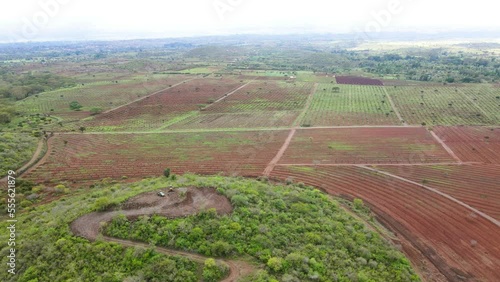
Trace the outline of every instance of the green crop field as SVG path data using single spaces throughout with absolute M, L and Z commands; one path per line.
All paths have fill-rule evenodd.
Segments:
M 432 125 L 485 125 L 498 124 L 498 113 L 500 109 L 500 98 L 495 97 L 499 95 L 500 91 L 487 86 L 467 86 L 454 87 L 450 86 L 407 86 L 385 87 L 393 99 L 404 120 L 411 124 L 417 125 L 421 124 Z
M 324 84 L 319 84 L 310 106 L 301 122 L 302 126 L 334 126 L 357 125 L 401 125 L 387 98 L 383 88 L 379 86 L 338 85 Z

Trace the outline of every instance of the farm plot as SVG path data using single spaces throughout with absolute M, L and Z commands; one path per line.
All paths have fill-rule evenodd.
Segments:
M 174 124 L 167 129 L 174 129 L 172 130 L 183 129 L 215 129 L 222 128 L 226 129 L 237 128 L 265 128 L 274 127 L 272 128 L 286 127 L 290 126 L 295 120 L 300 113 L 300 111 L 259 111 L 261 112 L 225 113 L 218 113 L 208 114 L 202 113 L 194 115 L 179 122 Z
M 74 101 L 78 102 L 82 107 L 79 109 L 89 115 L 92 108 L 99 108 L 103 111 L 114 108 L 135 100 L 141 97 L 180 82 L 189 78 L 188 76 L 180 75 L 153 75 L 148 78 L 144 77 L 114 82 L 102 82 L 82 85 L 72 88 L 43 93 L 36 96 L 32 96 L 17 103 L 18 109 L 23 112 L 30 113 L 49 113 L 57 116 L 66 117 L 75 115 L 79 117 L 81 114 L 70 109 L 70 103 Z
M 323 129 L 302 129 L 297 131 L 280 162 L 282 164 L 403 164 L 453 162 L 453 160 L 443 147 L 434 140 L 430 133 L 423 128 L 418 127 L 398 128 L 345 128 Z
M 461 87 L 457 88 L 459 92 L 463 93 L 466 99 L 470 101 L 475 104 L 476 108 L 484 115 L 491 120 L 497 124 L 500 124 L 500 88 L 491 87 L 491 85 L 478 84 L 476 85 L 467 85 L 467 87 Z
M 342 84 L 361 85 L 373 85 L 382 86 L 383 84 L 381 80 L 355 76 L 336 76 L 335 78 L 338 84 Z
M 428 125 L 488 125 L 497 123 L 492 118 L 489 111 L 486 115 L 482 109 L 489 109 L 492 107 L 487 105 L 488 101 L 498 103 L 493 97 L 487 98 L 482 98 L 476 101 L 469 99 L 461 91 L 466 87 L 449 87 L 409 86 L 385 87 L 394 101 L 403 118 L 407 123 L 415 125 L 423 124 Z
M 418 183 L 437 189 L 459 200 L 464 202 L 493 217 L 500 220 L 500 167 L 496 166 L 474 165 L 454 165 L 452 166 L 415 166 L 407 167 L 379 166 L 377 169 L 383 170 Z
M 306 114 L 301 122 L 301 126 L 322 126 L 367 125 L 400 125 L 398 118 L 391 106 L 382 87 L 376 86 L 362 86 L 342 85 L 320 84 L 314 96 L 311 104 Z
M 498 127 L 493 128 L 483 127 L 435 127 L 434 131 L 457 156 L 460 159 L 465 162 L 478 162 L 494 164 L 500 164 L 500 128 Z
M 313 84 L 307 83 L 291 83 L 271 81 L 260 82 L 253 82 L 217 103 L 209 106 L 198 114 L 184 120 L 169 127 L 171 129 L 193 129 L 216 128 L 262 128 L 291 126 L 304 107 L 309 94 L 312 90 Z
M 500 281 L 500 274 L 497 269 L 500 264 L 500 236 L 499 227 L 468 209 L 452 201 L 421 187 L 358 167 L 294 167 L 277 166 L 271 175 L 272 178 L 300 182 L 317 187 L 330 194 L 337 196 L 362 199 L 377 216 L 378 220 L 402 238 L 410 242 L 410 246 L 403 244 L 403 250 L 426 277 L 428 281 L 436 281 L 436 276 L 431 274 L 427 277 L 427 272 L 431 266 L 437 268 L 441 274 L 445 276 L 447 281 Z M 433 264 L 423 265 L 423 256 Z M 419 250 L 417 256 L 413 249 Z
M 87 127 L 94 131 L 133 130 L 152 130 L 167 126 L 178 118 L 188 117 L 195 111 L 199 110 L 222 97 L 229 92 L 236 89 L 244 84 L 244 82 L 230 78 L 210 79 L 196 79 L 166 90 L 154 95 L 112 111 L 99 115 L 86 123 Z
M 233 113 L 263 111 L 273 111 L 302 110 L 313 86 L 311 83 L 266 81 L 266 82 L 257 81 L 259 82 L 253 82 L 229 96 L 220 102 L 210 107 L 204 112 L 209 113 L 224 113 L 226 112 Z
M 165 168 L 171 168 L 173 173 L 180 173 L 191 172 L 203 174 L 211 174 L 224 173 L 228 175 L 256 176 L 260 174 L 282 145 L 289 131 L 274 131 L 258 132 L 247 132 L 189 133 L 176 134 L 172 133 L 142 134 L 59 134 L 49 139 L 50 154 L 42 161 L 41 165 L 28 172 L 26 178 L 39 182 L 56 182 L 66 180 L 89 180 L 110 177 L 115 179 L 124 176 L 135 178 L 161 175 Z

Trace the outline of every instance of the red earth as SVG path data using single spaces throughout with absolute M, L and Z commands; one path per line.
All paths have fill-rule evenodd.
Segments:
M 338 84 L 342 84 L 363 85 L 376 85 L 383 86 L 383 82 L 381 80 L 355 76 L 335 76 L 336 80 Z
M 500 273 L 498 269 L 500 262 L 500 234 L 498 226 L 468 209 L 417 185 L 412 184 L 359 167 L 287 167 L 278 165 L 271 174 L 272 178 L 283 180 L 288 179 L 317 187 L 330 194 L 348 198 L 360 198 L 367 204 L 377 216 L 378 220 L 399 236 L 411 243 L 412 248 L 403 247 L 404 252 L 415 255 L 410 258 L 419 269 L 424 279 L 428 281 L 441 280 L 433 276 L 433 271 L 425 272 L 425 262 L 417 260 L 420 256 L 431 262 L 448 281 L 500 281 Z
M 26 178 L 40 182 L 51 182 L 55 183 L 65 180 L 79 181 L 84 180 L 95 180 L 109 177 L 114 178 L 120 178 L 124 176 L 131 178 L 137 178 L 162 175 L 164 168 L 171 168 L 173 173 L 180 174 L 190 172 L 205 174 L 215 174 L 222 173 L 226 175 L 255 176 L 260 175 L 279 149 L 288 135 L 288 131 L 269 131 L 257 132 L 225 132 L 191 133 L 125 134 L 58 134 L 49 139 L 49 154 L 36 166 L 27 173 Z
M 483 127 L 461 126 L 454 126 L 452 127 L 435 127 L 434 131 L 454 152 L 462 161 L 477 162 L 492 164 L 500 164 L 500 127 Z
M 419 127 L 354 127 L 350 128 L 301 129 L 297 131 L 288 149 L 279 163 L 283 164 L 400 164 L 454 162 L 453 159 L 425 128 Z
M 439 190 L 482 211 L 500 221 L 500 166 L 474 165 L 450 165 L 448 166 L 409 166 L 405 167 L 387 166 L 381 166 L 377 168 L 394 174 Z

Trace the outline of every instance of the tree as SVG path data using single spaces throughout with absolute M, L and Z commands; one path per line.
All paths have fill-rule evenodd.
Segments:
M 83 133 L 86 129 L 86 128 L 82 126 L 78 128 L 80 129 L 79 130 Z
M 170 176 L 171 172 L 170 168 L 166 168 L 163 173 L 164 176 L 168 178 Z
M 76 111 L 82 110 L 81 109 L 83 106 L 79 104 L 80 103 L 76 101 L 72 101 L 69 105 L 70 109 Z
M 96 115 L 101 113 L 102 112 L 102 108 L 97 107 L 93 107 L 90 111 L 92 115 Z

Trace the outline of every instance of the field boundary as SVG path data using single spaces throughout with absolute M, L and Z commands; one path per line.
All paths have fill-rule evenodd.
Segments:
M 497 220 L 483 212 L 482 212 L 471 206 L 447 194 L 436 189 L 423 184 L 419 183 L 413 181 L 384 171 L 379 170 L 375 168 L 361 165 L 356 166 L 361 168 L 387 176 L 412 184 L 416 185 L 429 191 L 437 194 L 475 213 L 494 224 L 498 227 L 500 227 L 500 221 Z
M 392 98 L 385 87 L 386 86 L 382 86 L 383 89 L 395 113 L 400 121 L 404 126 L 408 126 L 408 124 L 402 117 L 394 102 Z
M 450 147 L 446 145 L 446 144 L 437 134 L 430 130 L 428 130 L 430 133 L 434 138 L 448 153 L 453 158 L 459 163 L 463 163 L 461 159 L 456 155 Z

